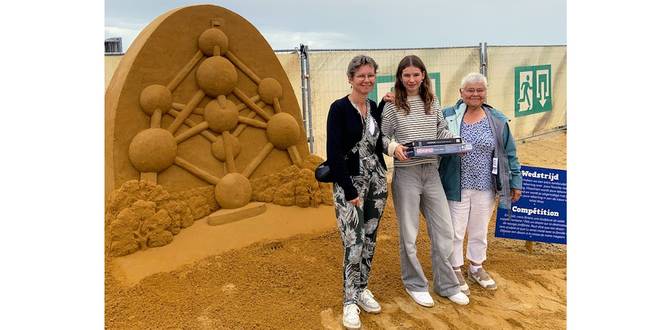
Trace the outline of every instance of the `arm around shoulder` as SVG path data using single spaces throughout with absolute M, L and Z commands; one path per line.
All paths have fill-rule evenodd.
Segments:
M 381 129 L 382 135 L 382 142 L 388 156 L 393 157 L 394 151 L 399 144 L 393 138 L 395 133 L 394 114 L 395 109 L 393 104 L 383 101 L 380 102 L 379 109 L 383 106 L 382 113 Z
M 452 132 L 449 128 L 448 124 L 443 113 L 443 111 L 440 107 L 436 97 L 433 102 L 433 110 L 435 111 L 437 119 L 437 128 L 438 132 L 436 137 L 440 139 L 445 138 L 454 138 L 458 136 Z

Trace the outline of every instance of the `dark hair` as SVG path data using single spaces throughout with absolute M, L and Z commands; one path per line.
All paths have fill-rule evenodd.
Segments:
M 434 96 L 428 76 L 426 67 L 420 58 L 415 55 L 408 55 L 401 60 L 398 66 L 396 74 L 395 91 L 395 104 L 398 108 L 403 109 L 406 115 L 410 112 L 410 108 L 407 102 L 407 92 L 402 79 L 402 73 L 404 69 L 412 66 L 420 69 L 424 77 L 420 87 L 419 94 L 424 103 L 424 108 L 427 115 L 431 114 L 431 106 L 434 99 Z
M 374 72 L 376 72 L 378 68 L 378 65 L 373 58 L 365 55 L 357 55 L 350 61 L 346 73 L 349 78 L 353 78 L 356 72 L 361 66 L 366 65 L 370 65 L 374 68 Z

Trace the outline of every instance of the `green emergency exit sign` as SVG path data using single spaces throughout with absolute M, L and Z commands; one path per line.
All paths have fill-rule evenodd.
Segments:
M 519 117 L 552 110 L 552 88 L 551 65 L 526 66 L 517 67 L 514 69 L 515 81 L 515 99 L 514 101 L 515 117 Z

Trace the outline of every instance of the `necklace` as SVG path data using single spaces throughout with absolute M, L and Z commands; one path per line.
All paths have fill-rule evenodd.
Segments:
M 356 102 L 351 96 L 353 95 L 349 96 L 349 99 L 354 106 L 356 107 L 360 114 L 363 120 L 363 122 L 367 114 L 367 102 L 366 98 L 361 101 L 363 102 Z

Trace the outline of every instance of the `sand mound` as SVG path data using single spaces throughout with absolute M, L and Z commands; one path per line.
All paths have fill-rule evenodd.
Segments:
M 218 208 L 214 201 L 212 188 L 197 188 L 171 195 L 163 186 L 144 181 L 131 180 L 126 182 L 118 189 L 112 192 L 108 201 L 106 209 L 106 249 L 111 256 L 123 256 L 151 247 L 157 247 L 169 244 L 182 229 L 192 225 L 194 220 L 204 217 Z
M 319 157 L 315 155 L 311 155 L 302 162 L 302 168 L 292 165 L 287 167 L 276 173 L 256 178 L 251 180 L 251 184 L 253 188 L 252 199 L 256 201 L 271 203 L 284 206 L 313 207 L 317 207 L 322 204 L 329 205 L 333 205 L 332 183 L 321 183 L 315 180 L 314 174 L 314 170 L 323 160 Z

